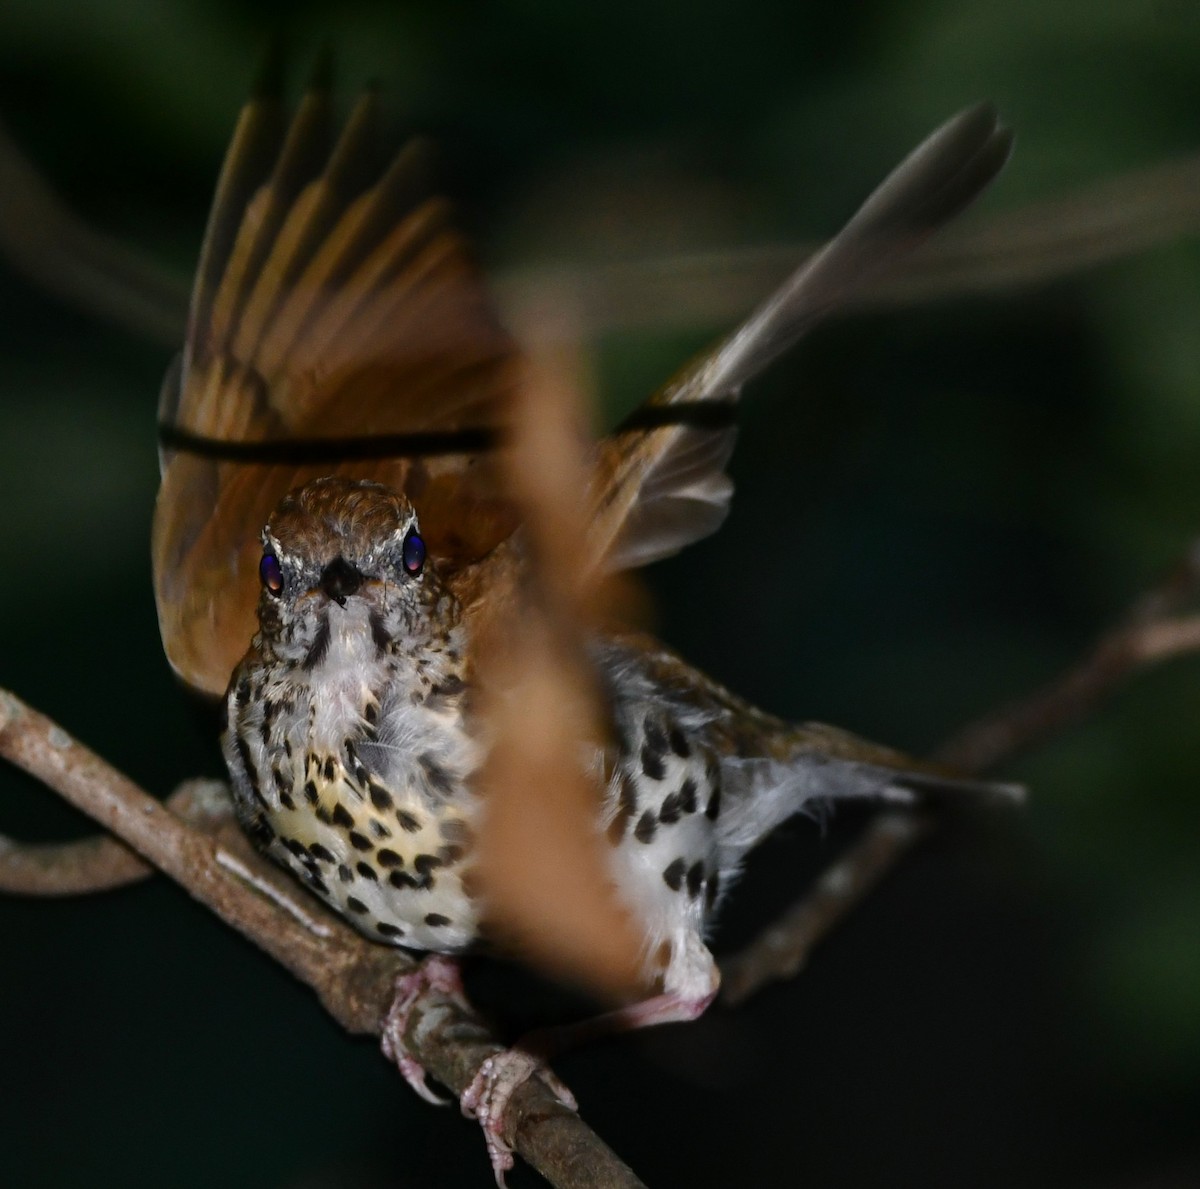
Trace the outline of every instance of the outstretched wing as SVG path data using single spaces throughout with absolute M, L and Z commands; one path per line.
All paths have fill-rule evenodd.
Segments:
M 305 97 L 289 126 L 276 94 L 257 94 L 243 109 L 220 178 L 194 287 L 185 348 L 165 383 L 160 415 L 162 476 L 153 534 L 155 589 L 165 650 L 178 675 L 202 691 L 219 694 L 253 634 L 259 531 L 286 490 L 323 474 L 350 474 L 383 482 L 419 501 L 423 531 L 432 553 L 451 569 L 482 557 L 513 530 L 512 514 L 495 497 L 478 447 L 503 421 L 517 375 L 515 350 L 494 316 L 463 240 L 450 226 L 446 204 L 426 191 L 418 147 L 411 146 L 389 163 L 377 154 L 377 100 L 367 93 L 336 136 L 328 87 L 318 83 Z M 415 445 L 386 453 L 398 434 Z
M 633 568 L 672 554 L 717 529 L 727 514 L 733 487 L 724 470 L 734 444 L 733 407 L 745 383 L 788 349 L 853 288 L 878 276 L 976 198 L 1002 168 L 1011 150 L 1011 132 L 999 126 L 993 106 L 983 103 L 957 115 L 933 133 L 886 178 L 838 235 L 811 257 L 733 333 L 688 366 L 622 424 L 602 448 L 593 495 L 594 514 L 589 549 L 594 564 L 613 570 Z

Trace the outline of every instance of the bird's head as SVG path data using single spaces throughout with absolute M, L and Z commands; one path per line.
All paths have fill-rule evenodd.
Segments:
M 377 483 L 330 477 L 315 480 L 289 493 L 278 505 L 263 531 L 258 614 L 263 640 L 279 658 L 314 669 L 335 645 L 385 652 L 403 642 L 417 644 L 448 629 L 455 603 L 437 578 L 422 539 L 413 506 L 403 495 Z

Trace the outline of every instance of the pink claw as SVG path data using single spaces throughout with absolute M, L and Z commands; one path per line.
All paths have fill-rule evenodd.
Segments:
M 425 1069 L 408 1053 L 404 1040 L 412 1010 L 421 996 L 432 990 L 457 999 L 465 999 L 458 966 L 454 960 L 441 955 L 429 955 L 412 972 L 396 977 L 394 997 L 382 1028 L 381 1047 L 386 1057 L 395 1063 L 405 1080 L 420 1097 L 434 1105 L 448 1105 L 451 1100 L 436 1093 L 428 1086 Z
M 536 1075 L 548 1086 L 562 1104 L 573 1110 L 578 1108 L 572 1093 L 537 1056 L 518 1048 L 512 1048 L 498 1053 L 485 1060 L 460 1100 L 461 1109 L 466 1116 L 477 1120 L 481 1126 L 497 1185 L 502 1189 L 506 1189 L 505 1173 L 514 1165 L 511 1145 L 505 1136 L 507 1111 L 513 1094 L 530 1077 Z
M 464 1115 L 476 1119 L 482 1128 L 489 1157 L 498 1186 L 505 1189 L 505 1173 L 514 1166 L 512 1147 L 505 1136 L 509 1103 L 516 1090 L 532 1076 L 538 1076 L 564 1105 L 575 1111 L 575 1097 L 539 1057 L 527 1049 L 518 1047 L 496 1053 L 485 1060 L 459 1101 Z M 449 1100 L 435 1093 L 427 1084 L 425 1069 L 408 1053 L 404 1039 L 413 1009 L 421 997 L 432 990 L 466 1003 L 457 961 L 441 955 L 429 955 L 414 970 L 396 978 L 394 997 L 382 1027 L 381 1048 L 417 1094 L 434 1105 L 447 1105 Z

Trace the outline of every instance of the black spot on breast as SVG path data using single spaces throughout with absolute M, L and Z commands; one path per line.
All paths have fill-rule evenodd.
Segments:
M 646 776 L 652 779 L 661 780 L 665 774 L 665 766 L 662 752 L 653 751 L 648 743 L 641 749 L 641 766 Z
M 351 896 L 346 898 L 346 904 L 349 910 L 358 914 L 364 914 L 368 912 L 367 906 L 360 900 L 355 897 Z
M 445 865 L 443 860 L 439 856 L 431 854 L 418 854 L 413 863 L 414 868 L 419 875 L 426 875 L 437 868 Z
M 669 794 L 663 801 L 659 813 L 660 821 L 664 824 L 673 824 L 678 821 L 682 814 L 682 800 L 681 795 L 677 792 Z
M 386 654 L 391 644 L 391 639 L 387 631 L 382 614 L 376 610 L 371 610 L 369 617 L 369 623 L 373 642 L 379 655 Z
M 699 893 L 704 881 L 704 868 L 702 862 L 695 862 L 688 870 L 686 876 L 686 885 L 689 896 L 695 898 Z
M 295 811 L 296 807 L 295 803 L 289 792 L 281 791 L 279 794 L 279 799 L 282 806 L 290 811 Z
M 317 805 L 319 798 L 318 791 L 315 784 L 311 779 L 305 783 L 303 792 L 306 799 L 310 804 Z
M 664 755 L 668 748 L 667 736 L 661 724 L 653 716 L 647 715 L 643 723 L 644 747 L 657 755 Z
M 336 766 L 334 758 L 331 756 L 324 759 L 323 770 L 323 775 L 325 780 L 331 783 L 334 781 L 336 773 Z
M 371 834 L 378 839 L 387 839 L 391 837 L 391 830 L 382 822 L 377 819 L 371 818 L 368 823 Z
M 375 870 L 369 864 L 360 861 L 356 865 L 357 872 L 366 879 L 374 882 L 378 882 L 378 876 Z
M 686 862 L 681 858 L 676 858 L 663 872 L 663 878 L 668 887 L 674 891 L 678 891 L 682 888 L 686 869 Z
M 355 825 L 355 821 L 353 817 L 343 804 L 339 802 L 334 807 L 332 813 L 332 820 L 335 825 L 348 829 Z
M 265 811 L 269 808 L 261 794 L 258 781 L 258 775 L 254 766 L 250 748 L 245 737 L 239 730 L 234 735 L 236 749 L 243 768 L 247 784 L 253 798 L 260 808 Z
M 344 883 L 348 883 L 353 881 L 354 876 L 353 872 L 349 866 L 345 864 L 339 864 L 337 871 L 339 879 Z
M 442 927 L 451 924 L 451 919 L 439 913 L 428 913 L 424 918 L 424 923 L 431 927 Z
M 607 834 L 610 842 L 615 844 L 623 838 L 629 821 L 636 812 L 637 808 L 636 788 L 630 775 L 626 774 L 622 777 L 618 793 L 618 806 L 616 814 L 608 828 Z
M 398 937 L 403 935 L 403 929 L 390 923 L 381 921 L 376 923 L 376 929 L 382 936 L 391 938 Z
M 309 852 L 312 857 L 323 862 L 335 862 L 335 856 L 325 846 L 318 842 L 312 844 L 309 848 Z
M 329 888 L 321 877 L 316 872 L 310 871 L 305 874 L 305 881 L 316 891 L 325 896 L 329 896 Z
M 244 826 L 254 844 L 261 849 L 265 849 L 276 837 L 275 831 L 261 815 L 253 818 Z
M 235 692 L 235 702 L 236 706 L 239 711 L 245 707 L 249 701 L 251 689 L 249 678 L 243 677 L 237 684 Z
M 445 865 L 443 860 L 440 856 L 429 854 L 420 854 L 415 858 L 413 865 L 418 877 L 414 882 L 413 886 L 421 890 L 428 890 L 434 887 L 435 881 L 433 874 L 434 870 Z
M 306 847 L 296 839 L 291 837 L 285 837 L 280 839 L 282 844 L 294 857 L 303 858 L 307 857 L 308 852 Z
M 640 817 L 634 831 L 634 837 L 640 842 L 648 844 L 652 841 L 656 833 L 658 821 L 656 815 L 648 809 Z
M 302 663 L 302 669 L 309 670 L 320 664 L 327 654 L 331 640 L 330 626 L 327 614 L 322 619 L 309 649 Z
M 442 796 L 448 796 L 454 792 L 454 782 L 449 772 L 430 754 L 426 752 L 418 761 L 431 788 L 434 792 Z
M 465 687 L 465 683 L 461 677 L 452 673 L 433 686 L 431 693 L 447 697 L 452 697 L 461 693 Z
M 384 868 L 391 868 L 403 865 L 403 859 L 396 851 L 387 848 L 379 850 L 376 855 L 377 862 Z
M 371 840 L 357 830 L 351 830 L 349 834 L 349 840 L 351 844 L 356 850 L 363 851 L 367 851 L 373 849 L 374 845 Z
M 321 805 L 317 805 L 315 809 L 315 814 L 318 820 L 324 824 L 329 825 L 333 824 L 333 813 L 327 806 Z
M 370 780 L 368 784 L 369 795 L 373 805 L 380 811 L 385 811 L 392 808 L 394 803 L 391 793 L 383 786 L 374 780 Z
M 672 751 L 678 756 L 685 759 L 689 757 L 691 749 L 685 734 L 678 725 L 672 725 L 669 734 L 669 744 Z
M 711 820 L 716 820 L 720 813 L 721 799 L 722 794 L 720 785 L 718 784 L 713 786 L 712 790 L 705 809 L 705 816 Z
M 697 808 L 697 789 L 696 782 L 690 777 L 685 779 L 679 790 L 681 809 L 686 813 L 694 813 Z
M 411 875 L 404 871 L 392 871 L 387 878 L 390 885 L 398 889 L 409 888 L 416 888 L 419 882 Z
M 404 831 L 411 833 L 419 831 L 421 824 L 417 817 L 411 813 L 403 809 L 397 809 L 396 816 L 399 824 Z

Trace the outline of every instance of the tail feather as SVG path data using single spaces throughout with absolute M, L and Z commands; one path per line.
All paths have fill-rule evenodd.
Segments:
M 735 867 L 744 855 L 787 819 L 798 814 L 816 815 L 833 802 L 845 799 L 870 799 L 897 804 L 914 804 L 922 800 L 940 804 L 1014 804 L 1023 801 L 1026 789 L 1017 784 L 987 781 L 966 776 L 873 744 L 842 731 L 819 724 L 807 724 L 795 731 L 793 747 L 770 758 L 725 758 L 720 765 L 725 795 L 718 827 L 723 867 Z

